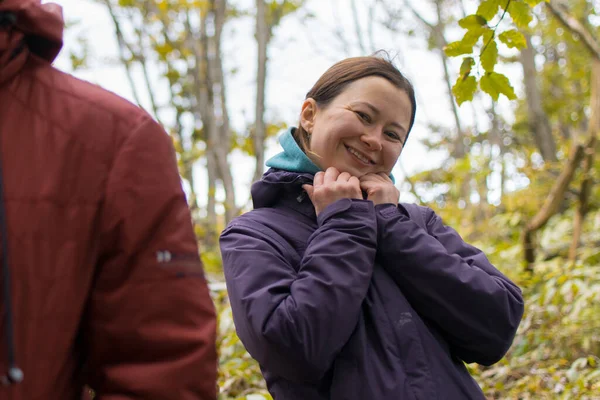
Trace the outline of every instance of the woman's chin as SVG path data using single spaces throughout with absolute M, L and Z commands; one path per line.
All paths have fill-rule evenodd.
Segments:
M 339 173 L 345 172 L 349 173 L 349 174 L 358 178 L 359 178 L 369 173 L 368 171 L 362 170 L 361 169 L 354 166 L 342 165 L 338 165 L 340 166 L 335 166 L 337 170 L 341 172 Z
M 374 173 L 385 172 L 383 171 L 375 171 L 367 166 L 358 166 L 353 163 L 350 165 L 347 163 L 340 163 L 342 162 L 323 167 L 322 166 L 322 171 L 326 171 L 328 167 L 334 167 L 341 173 L 346 172 L 355 177 L 360 178 L 368 174 Z M 390 173 L 385 173 L 388 175 Z

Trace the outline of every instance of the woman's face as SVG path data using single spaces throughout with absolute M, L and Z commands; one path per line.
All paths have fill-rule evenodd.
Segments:
M 329 104 L 320 108 L 313 99 L 307 99 L 303 104 L 301 116 L 301 124 L 310 135 L 310 152 L 314 162 L 323 170 L 333 166 L 342 172 L 349 172 L 352 176 L 360 177 L 366 174 L 383 172 L 390 174 L 401 152 L 411 120 L 411 102 L 405 91 L 398 88 L 384 78 L 371 76 L 353 82 Z

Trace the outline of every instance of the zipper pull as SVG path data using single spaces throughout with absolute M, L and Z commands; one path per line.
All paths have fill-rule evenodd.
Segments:
M 307 192 L 305 190 L 301 190 L 303 191 L 298 195 L 296 199 L 298 203 L 300 203 L 304 201 L 304 200 L 307 196 Z

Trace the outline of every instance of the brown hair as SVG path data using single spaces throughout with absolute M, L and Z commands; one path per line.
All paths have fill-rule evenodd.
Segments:
M 378 76 L 384 78 L 398 88 L 404 90 L 407 94 L 412 105 L 411 118 L 406 138 L 407 139 L 414 123 L 416 111 L 416 102 L 414 88 L 410 82 L 395 66 L 389 58 L 378 55 L 379 52 L 374 55 L 368 56 L 347 58 L 335 64 L 326 71 L 319 79 L 307 94 L 306 99 L 311 98 L 315 100 L 318 106 L 325 107 L 335 99 L 349 84 L 360 79 L 371 76 Z M 308 133 L 299 123 L 293 134 L 295 139 L 302 150 L 306 153 L 309 148 L 309 142 L 310 138 Z

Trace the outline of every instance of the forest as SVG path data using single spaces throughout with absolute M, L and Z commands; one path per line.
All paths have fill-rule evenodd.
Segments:
M 87 0 L 107 16 L 105 30 L 114 44 L 109 57 L 94 54 L 94 38 L 86 37 L 86 19 L 68 18 L 67 37 L 76 38 L 63 55 L 64 68 L 83 78 L 109 64 L 123 75 L 123 93 L 154 116 L 173 138 L 201 252 L 219 316 L 220 399 L 270 400 L 259 369 L 236 335 L 223 278 L 217 236 L 230 220 L 250 209 L 249 186 L 265 172 L 265 160 L 277 150 L 276 137 L 284 128 L 295 125 L 303 96 L 326 67 L 346 57 L 371 54 L 382 49 L 392 56 L 400 69 L 414 79 L 418 100 L 417 122 L 406 149 L 394 171 L 402 201 L 430 206 L 468 242 L 484 250 L 494 265 L 522 287 L 527 308 L 511 350 L 502 361 L 490 367 L 467 365 L 489 399 L 600 399 L 600 157 L 596 157 L 600 127 L 600 2 L 591 0 L 233 0 Z M 98 85 L 110 83 L 95 74 Z

